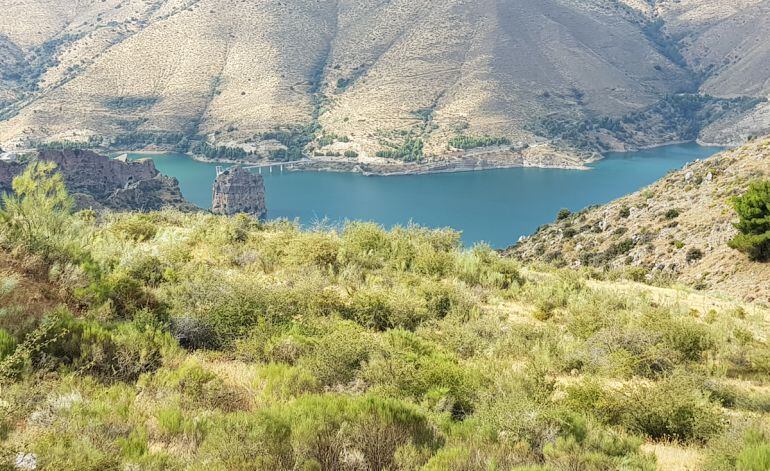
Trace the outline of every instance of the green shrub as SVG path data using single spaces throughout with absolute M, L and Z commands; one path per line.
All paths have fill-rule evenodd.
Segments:
M 751 260 L 763 262 L 770 260 L 770 180 L 753 182 L 744 196 L 738 197 L 733 200 L 733 207 L 741 220 L 734 226 L 741 232 L 729 242 L 730 247 L 747 254 Z
M 399 330 L 385 332 L 384 344 L 372 356 L 368 363 L 364 366 L 361 377 L 380 393 L 389 396 L 408 398 L 421 402 L 425 401 L 429 407 L 451 413 L 453 417 L 461 418 L 472 412 L 476 391 L 482 379 L 477 373 L 461 365 L 454 356 L 439 349 L 436 345 L 421 339 L 411 332 Z
M 169 396 L 173 393 L 179 393 L 182 400 L 181 405 L 191 407 L 201 407 L 226 411 L 233 411 L 241 409 L 243 405 L 242 397 L 234 390 L 225 384 L 218 376 L 202 367 L 195 359 L 190 358 L 186 360 L 176 368 L 164 368 L 159 370 L 153 375 L 146 375 L 141 378 L 139 384 L 140 388 L 147 391 L 163 394 Z
M 423 140 L 419 138 L 407 137 L 400 145 L 387 149 L 381 150 L 376 152 L 376 157 L 401 160 L 407 162 L 418 162 L 422 160 L 424 156 L 423 152 L 424 148 L 424 144 Z
M 555 469 L 584 469 L 589 470 L 622 469 L 626 468 L 650 471 L 655 471 L 657 467 L 654 458 L 644 455 L 640 450 L 643 439 L 603 428 L 579 415 L 566 415 L 561 435 L 551 443 L 546 444 L 543 451 L 547 463 Z
M 539 320 L 544 321 L 548 320 L 555 314 L 558 309 L 562 309 L 568 306 L 570 298 L 581 291 L 584 287 L 583 282 L 576 276 L 567 272 L 562 272 L 556 280 L 552 281 L 535 282 L 527 284 L 523 292 L 523 298 L 535 306 L 534 317 Z
M 743 449 L 738 456 L 737 461 L 737 469 L 743 471 L 762 471 L 770 469 L 770 443 L 766 443 L 751 445 Z
M 60 260 L 68 260 L 82 251 L 82 238 L 85 232 L 78 221 L 72 217 L 73 200 L 67 193 L 62 176 L 55 172 L 56 165 L 52 163 L 35 162 L 29 165 L 22 174 L 13 179 L 13 194 L 3 194 L 0 206 L 0 230 L 14 246 L 19 246 L 49 262 Z
M 17 343 L 15 338 L 4 329 L 0 328 L 0 361 L 13 353 L 16 347 Z
M 372 350 L 372 337 L 359 326 L 351 322 L 333 322 L 328 331 L 320 336 L 316 341 L 313 349 L 307 354 L 301 357 L 299 365 L 304 367 L 309 371 L 325 386 L 332 386 L 350 383 L 356 376 L 361 367 L 369 357 Z
M 657 319 L 652 320 L 649 325 L 662 333 L 662 338 L 666 345 L 680 354 L 681 358 L 687 361 L 696 361 L 701 360 L 704 353 L 715 348 L 716 341 L 711 329 L 708 325 L 691 318 L 681 316 L 665 320 Z
M 272 400 L 287 400 L 295 398 L 305 394 L 320 392 L 320 385 L 317 379 L 307 369 L 278 364 L 270 364 L 260 368 L 258 382 L 263 392 L 265 399 Z
M 691 378 L 681 375 L 673 375 L 661 381 L 650 385 L 639 384 L 626 386 L 611 400 L 614 402 L 607 412 L 620 424 L 632 431 L 640 433 L 654 439 L 668 439 L 688 441 L 704 442 L 722 431 L 725 425 L 725 416 L 709 395 Z
M 154 238 L 158 231 L 156 223 L 152 220 L 151 216 L 138 214 L 136 215 L 130 215 L 120 218 L 113 224 L 111 228 L 114 233 L 119 236 L 135 242 L 143 242 L 148 241 Z
M 634 326 L 608 326 L 591 335 L 585 342 L 573 355 L 572 359 L 584 372 L 595 373 L 624 378 L 636 375 L 646 377 L 654 377 L 671 370 L 676 363 L 676 359 L 671 349 L 665 347 L 662 343 L 660 334 Z
M 478 286 L 490 288 L 506 289 L 523 284 L 523 278 L 521 277 L 518 264 L 513 260 L 502 257 L 490 247 L 486 245 L 477 245 L 472 250 L 459 253 L 455 258 L 454 274 L 461 280 L 471 286 Z
M 239 344 L 239 351 L 244 352 L 243 347 L 247 345 L 252 348 L 256 347 L 254 351 L 255 355 L 250 355 L 248 359 L 285 363 L 293 366 L 304 355 L 308 354 L 314 348 L 314 344 L 315 339 L 305 335 L 300 331 L 293 329 L 285 333 L 280 333 L 271 337 L 267 338 L 274 329 L 265 329 L 259 328 L 253 330 L 249 338 Z
M 381 226 L 371 223 L 353 223 L 346 226 L 342 234 L 340 253 L 340 259 L 346 264 L 354 264 L 364 268 L 375 269 L 383 266 L 390 253 L 390 245 L 387 234 Z
M 685 256 L 685 259 L 688 263 L 700 260 L 704 257 L 704 254 L 702 250 L 695 248 L 690 248 L 687 252 Z
M 755 424 L 733 429 L 708 443 L 708 451 L 704 465 L 704 469 L 716 471 L 756 471 L 770 469 L 770 441 L 766 432 Z
M 454 259 L 453 254 L 447 251 L 433 248 L 429 246 L 421 245 L 417 249 L 412 262 L 412 267 L 415 272 L 421 274 L 434 277 L 444 277 L 454 268 Z
M 381 289 L 365 289 L 356 291 L 353 295 L 350 303 L 350 307 L 346 312 L 346 318 L 354 321 L 360 325 L 367 328 L 382 331 L 393 328 L 408 322 L 412 312 L 408 311 L 404 312 L 400 310 L 400 306 L 396 303 L 392 302 L 390 294 L 388 291 Z
M 452 148 L 466 150 L 483 147 L 506 145 L 510 145 L 511 143 L 510 139 L 501 137 L 480 136 L 482 137 L 474 136 L 467 136 L 459 135 L 461 136 L 456 136 L 450 139 L 449 144 Z
M 677 218 L 680 214 L 680 210 L 678 209 L 672 208 L 667 211 L 664 216 L 666 220 L 672 220 Z
M 160 429 L 165 438 L 183 438 L 189 444 L 198 445 L 203 441 L 211 425 L 209 418 L 205 416 L 195 417 L 187 417 L 183 411 L 177 406 L 171 406 L 158 411 L 155 416 Z
M 339 293 L 327 289 L 311 274 L 298 274 L 293 284 L 267 286 L 244 274 L 230 276 L 210 271 L 176 285 L 164 295 L 172 304 L 171 313 L 175 334 L 183 344 L 194 347 L 222 349 L 229 348 L 237 341 L 248 337 L 256 328 L 273 330 L 288 325 L 295 316 L 327 316 L 344 309 Z
M 208 431 L 198 450 L 198 462 L 193 469 L 200 471 L 208 470 L 225 471 L 236 469 L 247 471 L 261 471 L 267 469 L 293 469 L 294 459 L 291 438 L 291 423 L 278 412 L 270 410 L 253 414 L 240 412 L 227 415 L 211 423 Z
M 335 271 L 339 268 L 338 258 L 340 247 L 340 242 L 334 235 L 321 232 L 312 232 L 302 235 L 295 239 L 288 248 L 288 258 L 291 263 L 300 266 L 314 265 L 322 269 L 331 269 Z
M 299 399 L 284 410 L 284 415 L 292 425 L 291 439 L 295 456 L 295 462 L 308 466 L 317 466 L 321 469 L 342 469 L 344 464 L 361 469 L 392 469 L 396 452 L 400 447 L 409 444 L 419 448 L 436 446 L 437 439 L 426 418 L 413 407 L 392 399 L 383 399 L 369 396 L 355 399 L 330 395 L 326 396 L 310 396 Z
M 168 335 L 150 327 L 142 328 L 129 324 L 122 325 L 113 330 L 109 330 L 97 322 L 76 319 L 69 313 L 61 310 L 53 312 L 47 316 L 36 331 L 26 337 L 23 343 L 3 362 L 3 374 L 18 374 L 29 368 L 40 371 L 66 370 L 78 372 L 86 372 L 106 380 L 136 380 L 140 374 L 153 371 L 161 366 L 164 356 L 175 352 L 176 344 Z

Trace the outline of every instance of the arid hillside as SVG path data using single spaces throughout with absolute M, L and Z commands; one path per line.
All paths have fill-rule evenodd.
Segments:
M 686 0 L 677 2 L 657 2 L 660 15 L 664 18 L 667 30 L 672 37 L 678 38 L 683 57 L 701 81 L 700 91 L 719 97 L 736 97 L 741 96 L 770 97 L 770 49 L 767 44 L 770 33 L 770 2 L 763 0 L 739 0 L 728 2 L 711 2 L 699 0 Z M 749 136 L 766 135 L 770 118 L 770 106 L 766 101 L 740 119 L 719 121 L 703 130 L 701 137 L 706 142 L 740 144 Z
M 728 243 L 738 232 L 732 225 L 739 220 L 731 204 L 732 198 L 744 193 L 752 181 L 770 176 L 770 139 L 765 139 L 717 155 L 707 160 L 695 162 L 636 193 L 603 206 L 589 209 L 562 219 L 541 229 L 538 233 L 509 250 L 510 254 L 527 261 L 540 260 L 564 265 L 620 268 L 637 266 L 649 277 L 672 277 L 693 286 L 762 302 L 770 302 L 770 264 L 750 261 L 745 255 L 729 247 Z
M 382 159 L 417 161 L 461 154 L 472 149 L 489 148 L 498 160 L 523 158 L 524 164 L 573 165 L 575 154 L 587 158 L 597 150 L 622 149 L 677 140 L 703 139 L 712 142 L 738 142 L 769 128 L 767 55 L 768 1 L 744 1 L 739 6 L 725 7 L 715 0 L 652 2 L 601 0 L 434 0 L 406 1 L 343 0 L 319 2 L 314 0 L 235 2 L 220 0 L 88 0 L 65 3 L 49 0 L 0 0 L 0 64 L 13 64 L 0 79 L 0 145 L 11 148 L 53 141 L 75 141 L 117 147 L 166 146 L 199 151 L 201 144 L 242 148 L 246 153 L 288 160 L 305 153 L 375 162 Z

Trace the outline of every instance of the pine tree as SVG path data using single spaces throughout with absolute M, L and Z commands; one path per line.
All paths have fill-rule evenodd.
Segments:
M 747 254 L 751 260 L 764 262 L 770 260 L 770 180 L 753 182 L 746 194 L 733 200 L 733 205 L 741 220 L 734 226 L 741 232 L 728 243 L 731 247 Z

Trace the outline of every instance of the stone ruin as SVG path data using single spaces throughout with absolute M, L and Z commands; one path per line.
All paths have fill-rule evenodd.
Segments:
M 241 167 L 233 167 L 218 174 L 213 186 L 213 198 L 212 209 L 213 213 L 221 215 L 248 214 L 264 220 L 267 216 L 264 180 L 262 176 L 254 174 Z

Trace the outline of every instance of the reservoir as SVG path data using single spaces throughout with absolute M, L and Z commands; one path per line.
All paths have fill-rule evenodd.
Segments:
M 688 162 L 708 157 L 722 149 L 691 144 L 680 144 L 627 153 L 611 153 L 586 171 L 554 169 L 520 168 L 437 174 L 379 177 L 348 173 L 306 172 L 279 172 L 277 168 L 271 173 L 264 169 L 269 218 L 298 219 L 304 226 L 325 220 L 333 225 L 349 220 L 373 221 L 388 227 L 412 223 L 435 228 L 449 227 L 462 232 L 464 242 L 469 245 L 484 241 L 496 248 L 504 248 L 516 242 L 520 236 L 532 234 L 540 225 L 553 221 L 561 207 L 576 211 L 591 205 L 604 203 L 644 187 Z M 151 156 L 160 172 L 178 178 L 184 197 L 203 208 L 210 208 L 216 165 L 196 161 L 184 155 L 168 153 Z M 128 154 L 132 158 L 142 158 L 148 155 Z

